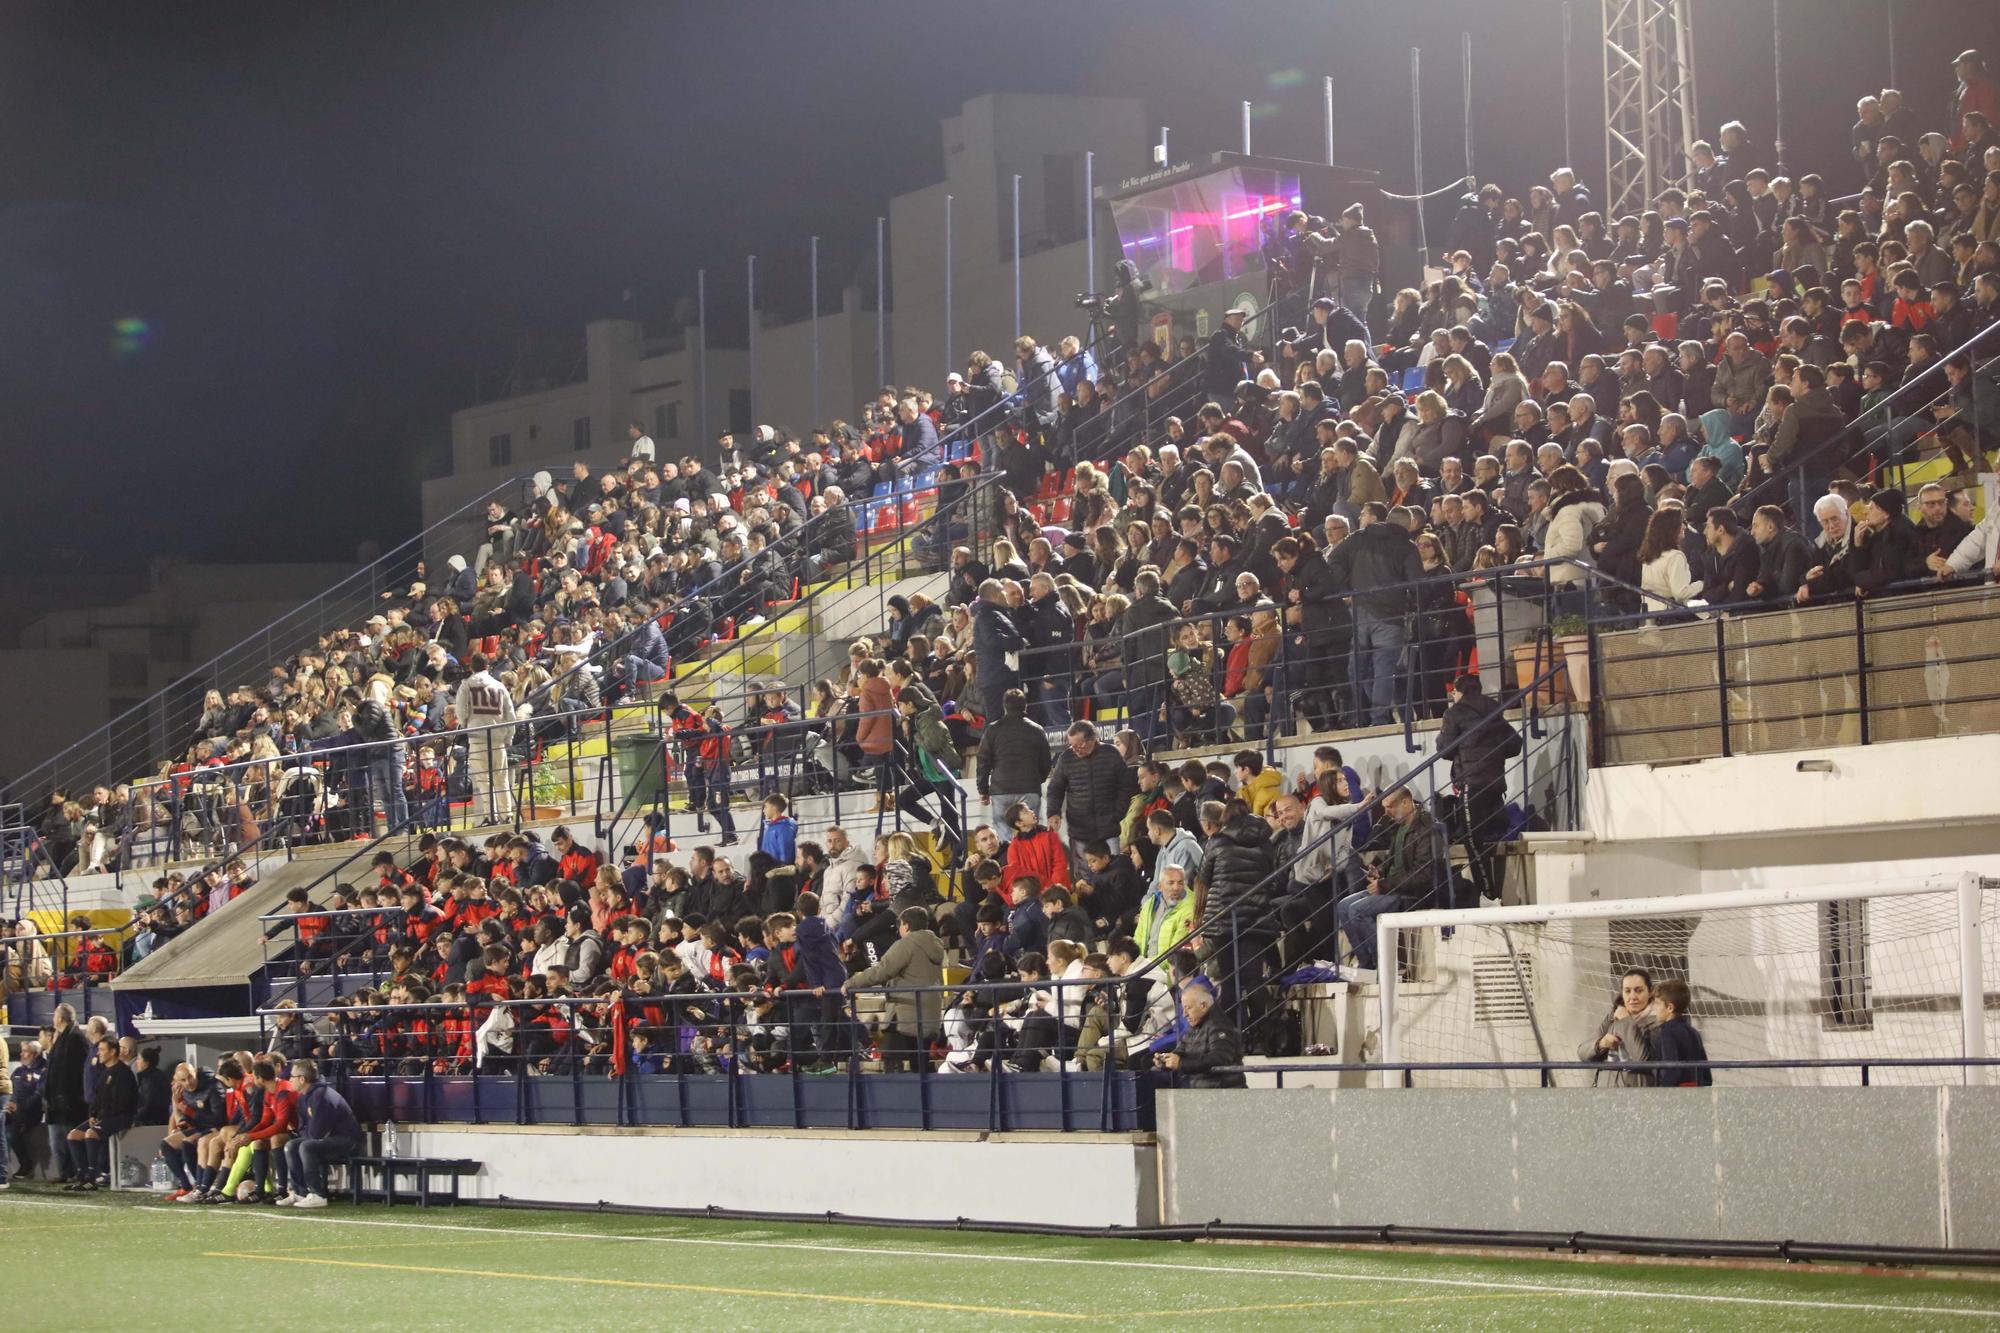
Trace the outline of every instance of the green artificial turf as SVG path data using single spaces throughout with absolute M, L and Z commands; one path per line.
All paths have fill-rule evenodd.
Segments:
M 818 1225 L 783 1225 L 508 1209 L 333 1208 L 305 1215 L 268 1207 L 170 1205 L 145 1196 L 72 1196 L 19 1184 L 0 1196 L 0 1238 L 10 1271 L 72 1293 L 62 1301 L 26 1295 L 9 1305 L 8 1329 L 206 1328 L 251 1310 L 258 1319 L 337 1329 L 659 1327 L 896 1330 L 1111 1327 L 1158 1329 L 1180 1321 L 1216 1330 L 1313 1327 L 1539 1329 L 2000 1329 L 2000 1282 L 1629 1263 L 1591 1263 L 1301 1247 L 1071 1239 Z

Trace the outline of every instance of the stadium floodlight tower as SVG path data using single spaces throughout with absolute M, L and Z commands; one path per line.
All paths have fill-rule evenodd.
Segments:
M 1607 220 L 1643 213 L 1662 189 L 1689 182 L 1688 148 L 1698 137 L 1690 0 L 1602 0 L 1605 119 L 1606 183 L 1602 211 Z

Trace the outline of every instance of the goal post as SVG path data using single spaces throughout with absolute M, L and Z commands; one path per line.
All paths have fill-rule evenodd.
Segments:
M 1865 1061 L 1982 1059 L 1997 1042 L 1987 996 L 2000 992 L 2000 961 L 1986 942 L 2000 926 L 2000 881 L 1967 873 L 1906 880 L 1532 906 L 1392 913 L 1377 918 L 1380 1063 L 1520 1065 L 1519 1068 L 1411 1070 L 1408 1081 L 1421 1086 L 1537 1086 L 1545 1081 L 1539 1064 L 1582 1062 L 1621 999 L 1621 980 L 1633 970 L 1690 987 L 1690 1016 L 1712 1061 Z M 1859 1066 L 1720 1070 L 1717 1081 L 1733 1085 L 1854 1085 L 1862 1080 Z M 1869 1082 L 1934 1085 L 1987 1082 L 1977 1065 L 1873 1066 Z M 1620 1081 L 1616 1047 L 1601 1070 L 1554 1070 L 1545 1080 L 1561 1087 Z M 1403 1071 L 1384 1070 L 1384 1084 L 1402 1084 Z

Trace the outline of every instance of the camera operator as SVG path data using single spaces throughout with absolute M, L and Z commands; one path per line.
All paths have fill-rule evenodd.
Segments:
M 1343 210 L 1339 225 L 1330 232 L 1322 226 L 1299 235 L 1299 245 L 1315 264 L 1314 288 L 1326 291 L 1363 326 L 1363 341 L 1374 342 L 1365 333 L 1371 305 L 1380 287 L 1380 245 L 1374 231 L 1366 225 L 1363 205 L 1356 201 Z M 1323 223 L 1324 219 L 1307 219 Z
M 1122 259 L 1114 266 L 1115 285 L 1109 293 L 1081 292 L 1076 299 L 1077 307 L 1089 312 L 1091 321 L 1091 341 L 1098 349 L 1098 365 L 1112 365 L 1140 344 L 1140 320 L 1144 314 L 1144 293 L 1152 289 L 1152 283 L 1139 275 L 1136 262 Z M 1104 335 L 1107 331 L 1112 339 L 1107 345 Z

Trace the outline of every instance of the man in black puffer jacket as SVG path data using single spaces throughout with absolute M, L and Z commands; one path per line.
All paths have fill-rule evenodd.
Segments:
M 1093 725 L 1079 721 L 1068 728 L 1068 747 L 1058 759 L 1046 790 L 1046 818 L 1051 827 L 1062 833 L 1062 822 L 1067 815 L 1067 841 L 1072 865 L 1082 865 L 1081 844 L 1102 838 L 1116 852 L 1121 825 L 1138 787 L 1135 773 L 1115 748 L 1100 743 Z
M 1170 628 L 1179 618 L 1173 604 L 1161 596 L 1159 574 L 1151 569 L 1141 570 L 1135 577 L 1133 602 L 1120 616 L 1114 632 L 1122 645 L 1125 678 L 1127 722 L 1145 742 L 1151 739 L 1159 727 L 1158 717 L 1166 684 L 1165 665 L 1168 651 Z
M 1488 848 L 1505 833 L 1506 761 L 1520 754 L 1524 744 L 1514 727 L 1506 720 L 1501 702 L 1485 697 L 1480 676 L 1469 672 L 1455 683 L 1456 699 L 1444 715 L 1437 741 L 1438 750 L 1450 752 L 1453 779 L 1462 807 L 1462 821 L 1453 832 L 1464 834 L 1475 884 L 1482 897 L 1500 897 L 1500 886 Z
M 1026 719 L 1026 692 L 1016 687 L 1003 694 L 1004 717 L 988 721 L 979 743 L 976 782 L 980 796 L 993 802 L 993 809 L 1002 814 L 1017 801 L 1026 801 L 1040 814 L 1042 786 L 1049 776 L 1054 762 L 1047 733 L 1041 726 Z
M 1270 1001 L 1262 984 L 1275 959 L 1278 923 L 1273 902 L 1281 886 L 1271 880 L 1275 865 L 1269 826 L 1238 803 L 1234 810 L 1218 800 L 1203 803 L 1199 814 L 1206 846 L 1197 874 L 1195 918 L 1203 969 L 1223 985 L 1226 1000 L 1243 1002 L 1247 1026 L 1253 1026 Z
M 989 577 L 979 585 L 977 601 L 973 604 L 974 650 L 985 718 L 989 720 L 1002 716 L 1004 693 L 1020 686 L 1018 656 L 1026 646 L 1026 641 L 1005 605 L 1003 584 Z M 1011 665 L 1007 660 L 1010 656 L 1016 659 Z
M 1326 563 L 1336 586 L 1352 589 L 1354 613 L 1352 679 L 1357 701 L 1357 721 L 1369 725 L 1388 725 L 1391 721 L 1397 666 L 1408 641 L 1407 618 L 1413 606 L 1411 585 L 1423 576 L 1422 564 L 1408 532 L 1401 524 L 1388 522 L 1387 505 L 1373 500 L 1361 507 L 1360 530 L 1337 547 Z

